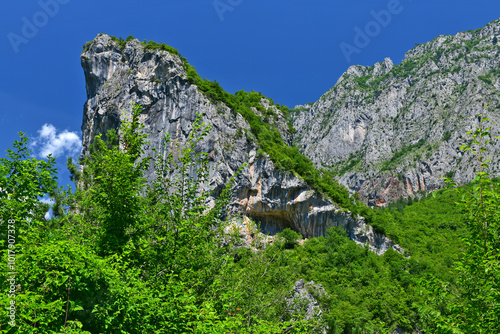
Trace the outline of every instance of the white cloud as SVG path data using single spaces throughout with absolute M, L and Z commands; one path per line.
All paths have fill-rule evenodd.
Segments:
M 38 149 L 38 155 L 41 157 L 45 157 L 50 154 L 56 157 L 67 156 L 74 156 L 80 153 L 82 145 L 80 136 L 73 132 L 65 131 L 58 133 L 55 127 L 51 124 L 44 124 L 38 132 L 39 136 L 34 141 L 32 145 Z
M 40 202 L 51 205 L 52 205 L 56 202 L 54 200 L 47 197 L 44 197 L 40 199 Z
M 40 202 L 42 202 L 50 205 L 51 207 L 55 202 L 54 200 L 47 197 L 44 197 L 40 199 Z M 44 216 L 45 219 L 48 220 L 52 217 L 52 214 L 51 209 L 49 209 Z

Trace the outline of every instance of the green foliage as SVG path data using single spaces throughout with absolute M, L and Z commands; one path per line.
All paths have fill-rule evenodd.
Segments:
M 99 253 L 108 255 L 119 252 L 127 242 L 130 233 L 129 229 L 134 225 L 139 216 L 142 199 L 140 195 L 143 185 L 143 171 L 148 168 L 148 160 L 137 161 L 143 152 L 142 148 L 146 136 L 140 133 L 141 127 L 138 120 L 142 108 L 134 104 L 130 122 L 125 122 L 122 126 L 123 135 L 121 140 L 122 150 L 113 142 L 117 139 L 115 131 L 108 132 L 108 143 L 104 142 L 99 134 L 94 140 L 91 154 L 83 160 L 84 170 L 81 181 L 84 191 L 79 209 L 95 222 L 100 222 L 100 225 L 94 224 L 95 234 L 99 241 Z
M 452 178 L 454 176 L 455 172 L 456 171 L 451 170 L 453 171 L 447 171 L 449 172 L 445 173 L 445 178 Z
M 70 177 L 71 181 L 75 182 L 75 183 L 79 181 L 80 177 L 80 171 L 79 171 L 77 166 L 74 163 L 72 158 L 70 157 L 68 157 L 67 162 L 67 167 L 70 174 Z
M 89 41 L 85 43 L 82 48 L 82 53 L 87 52 L 91 45 L 92 45 L 93 41 Z
M 110 36 L 110 37 L 113 41 L 117 42 L 120 47 L 120 48 L 124 48 L 126 45 L 127 41 L 125 40 L 121 37 Z
M 482 81 L 488 84 L 488 85 L 492 85 L 492 83 L 491 79 L 487 76 L 485 76 L 479 75 L 478 78 Z
M 317 283 L 321 282 L 329 296 L 320 300 L 324 309 L 330 310 L 325 317 L 333 333 L 341 333 L 370 332 L 394 329 L 396 325 L 410 331 L 415 324 L 409 320 L 416 316 L 415 311 L 411 305 L 414 298 L 418 298 L 413 289 L 413 278 L 420 275 L 420 267 L 415 260 L 408 259 L 393 251 L 389 251 L 383 256 L 377 255 L 366 248 L 356 244 L 347 237 L 345 230 L 338 228 L 332 228 L 327 231 L 328 236 L 307 240 L 302 247 L 295 248 L 290 254 L 286 264 L 287 276 L 292 281 L 302 278 L 307 281 L 312 280 Z
M 53 192 L 57 185 L 56 179 L 55 158 L 49 155 L 46 160 L 38 160 L 31 157 L 31 152 L 28 148 L 28 139 L 23 132 L 19 132 L 20 140 L 15 141 L 12 148 L 7 149 L 7 158 L 0 158 L 0 220 L 5 221 L 12 219 L 20 223 L 25 223 L 31 220 L 43 218 L 48 208 L 45 204 L 39 201 L 40 197 L 47 195 Z
M 283 238 L 284 240 L 284 247 L 287 249 L 292 249 L 296 246 L 298 245 L 298 239 L 302 239 L 302 235 L 289 228 L 285 228 L 282 232 L 278 233 L 278 236 Z
M 427 59 L 424 60 L 420 59 L 416 61 L 412 59 L 408 59 L 410 60 L 404 60 L 398 65 L 393 67 L 393 68 L 390 73 L 396 77 L 403 78 L 410 76 L 415 74 L 415 69 L 417 69 L 421 64 L 427 60 Z
M 405 249 L 412 258 L 417 258 L 438 273 L 438 277 L 448 280 L 452 280 L 454 276 L 452 272 L 452 263 L 458 259 L 458 255 L 463 244 L 460 238 L 467 234 L 463 218 L 455 203 L 459 198 L 457 194 L 439 191 L 432 197 L 422 197 L 418 202 L 416 199 L 410 200 L 401 199 L 388 205 L 388 207 L 375 210 L 373 219 L 384 231 L 389 237 Z
M 217 103 L 221 102 L 228 106 L 231 110 L 240 113 L 247 121 L 262 150 L 267 153 L 277 168 L 295 173 L 306 181 L 311 187 L 327 196 L 340 206 L 349 210 L 354 214 L 361 212 L 366 212 L 370 210 L 350 197 L 348 191 L 336 181 L 334 173 L 324 170 L 317 170 L 312 161 L 300 153 L 298 148 L 286 145 L 277 126 L 267 121 L 265 116 L 269 112 L 261 105 L 261 99 L 267 99 L 270 103 L 275 104 L 272 100 L 257 92 L 246 92 L 242 90 L 232 94 L 226 92 L 217 81 L 211 81 L 207 79 L 202 79 L 193 66 L 189 64 L 185 58 L 181 57 L 187 76 L 188 81 L 199 88 L 212 102 Z M 146 49 L 160 49 L 180 56 L 177 50 L 151 41 L 142 42 Z M 281 105 L 276 105 L 287 120 L 290 132 L 294 132 L 289 113 L 289 108 Z M 117 42 L 122 43 L 120 38 Z
M 282 275 L 286 254 L 277 246 L 268 247 L 264 253 L 245 252 L 234 248 L 232 236 L 225 232 L 227 227 L 224 218 L 231 182 L 223 189 L 218 189 L 216 203 L 212 209 L 207 208 L 209 171 L 208 156 L 204 153 L 198 153 L 195 147 L 208 131 L 198 117 L 187 143 L 176 143 L 166 137 L 155 158 L 156 179 L 147 186 L 142 173 L 151 161 L 143 152 L 145 141 L 138 118 L 141 108 L 134 105 L 130 120 L 123 123 L 119 137 L 115 130 L 108 132 L 106 142 L 99 135 L 95 138 L 91 154 L 83 160 L 82 174 L 69 159 L 68 165 L 78 188 L 74 194 L 54 191 L 62 198 L 64 213 L 44 224 L 33 211 L 38 207 L 37 197 L 54 189 L 55 179 L 52 160 L 42 162 L 31 159 L 26 149 L 27 139 L 15 143 L 16 150 L 9 153 L 12 159 L 2 160 L 2 212 L 9 219 L 13 218 L 11 208 L 23 208 L 15 218 L 31 223 L 16 232 L 16 327 L 1 325 L 1 333 L 141 333 L 227 333 L 301 333 L 310 332 L 319 322 L 289 319 L 284 299 L 291 286 L 285 284 Z M 10 289 L 9 277 L 1 275 L 0 287 L 4 292 Z M 12 302 L 7 294 L 0 294 L 2 306 Z M 7 250 L 3 247 L 2 259 L 7 263 Z
M 52 216 L 59 218 L 60 217 L 64 217 L 68 208 L 70 207 L 71 203 L 69 199 L 71 195 L 71 191 L 69 188 L 65 190 L 63 187 L 58 187 L 49 193 L 50 197 L 54 202 L 52 205 Z
M 352 158 L 354 159 L 349 159 L 348 163 L 339 170 L 338 174 L 341 175 L 342 175 L 351 170 L 355 167 L 360 163 L 362 159 L 360 158 Z
M 498 69 L 494 69 L 484 75 L 479 75 L 478 78 L 479 79 L 485 83 L 491 86 L 492 85 L 497 81 L 499 76 L 500 76 L 500 70 Z
M 138 121 L 140 106 L 134 106 L 130 121 L 124 123 L 120 135 L 108 131 L 106 143 L 97 136 L 92 154 L 86 159 L 82 175 L 69 160 L 70 170 L 80 189 L 74 194 L 61 193 L 66 213 L 43 224 L 34 218 L 16 245 L 20 289 L 17 298 L 19 331 L 47 333 L 151 332 L 166 333 L 223 333 L 228 332 L 251 333 L 314 332 L 326 322 L 334 333 L 393 331 L 397 326 L 408 331 L 422 327 L 421 319 L 438 318 L 437 324 L 454 324 L 457 318 L 466 323 L 466 317 L 453 317 L 453 321 L 441 320 L 466 308 L 453 295 L 469 295 L 478 302 L 469 303 L 476 312 L 470 316 L 477 324 L 479 315 L 490 321 L 490 332 L 494 332 L 495 308 L 484 310 L 484 305 L 496 305 L 495 282 L 489 279 L 498 266 L 490 257 L 497 256 L 498 240 L 493 228 L 498 221 L 498 203 L 488 211 L 488 259 L 479 261 L 475 251 L 471 260 L 462 262 L 462 271 L 476 273 L 468 282 L 476 279 L 482 284 L 468 290 L 457 284 L 457 275 L 452 269 L 464 244 L 460 239 L 475 234 L 472 229 L 468 230 L 454 204 L 461 196 L 452 192 L 440 192 L 433 197 L 416 200 L 401 200 L 385 209 L 367 211 L 359 204 L 355 207 L 402 246 L 412 257 L 407 258 L 391 250 L 380 256 L 351 241 L 342 229 L 329 229 L 326 237 L 308 240 L 300 247 L 295 241 L 302 237 L 288 228 L 282 232 L 283 244 L 277 243 L 257 252 L 231 246 L 238 242 L 225 232 L 227 227 L 223 219 L 229 187 L 218 190 L 217 206 L 209 210 L 206 206 L 209 167 L 206 154 L 197 152 L 196 146 L 207 132 L 198 118 L 187 143 L 176 143 L 166 137 L 155 158 L 156 180 L 148 187 L 141 175 L 151 160 L 143 155 L 144 136 Z M 323 318 L 304 322 L 300 314 L 291 314 L 284 301 L 295 281 L 301 278 L 323 284 L 329 296 L 316 296 L 324 311 Z M 417 280 L 425 280 L 427 288 L 420 295 Z M 483 229 L 476 235 L 483 250 Z M 7 290 L 8 281 L 2 276 L 0 287 Z M 426 322 L 425 328 L 432 332 L 433 322 Z M 477 191 L 473 184 L 463 191 Z M 10 302 L 4 293 L 2 302 Z M 491 293 L 483 293 L 485 285 Z M 497 195 L 498 185 L 492 184 Z
M 165 51 L 178 56 L 183 60 L 183 62 L 187 63 L 185 59 L 181 57 L 181 55 L 178 50 L 170 46 L 163 43 L 158 43 L 154 41 L 150 40 L 151 41 L 144 40 L 141 44 L 143 45 L 144 49 L 153 51 L 156 50 L 160 50 Z M 125 40 L 121 37 L 110 36 L 111 39 L 118 44 L 121 49 L 124 49 L 127 43 L 135 39 L 135 36 L 129 35 Z M 86 43 L 83 47 L 82 53 L 87 51 L 92 44 L 94 42 L 92 41 Z
M 266 249 L 255 254 L 248 250 L 239 253 L 239 259 L 237 264 L 237 268 L 232 277 L 235 289 L 231 292 L 236 295 L 240 295 L 244 303 L 241 308 L 236 309 L 237 314 L 241 313 L 242 317 L 245 321 L 245 327 L 248 331 L 255 330 L 264 329 L 273 323 L 277 323 L 276 319 L 280 319 L 288 324 L 290 330 L 296 333 L 310 332 L 305 330 L 309 326 L 309 330 L 318 324 L 313 321 L 308 323 L 299 320 L 303 314 L 296 315 L 295 319 L 300 321 L 292 321 L 291 315 L 285 307 L 284 298 L 288 295 L 290 288 L 294 283 L 290 278 L 288 274 L 287 265 L 289 254 L 283 251 L 281 247 L 273 245 L 274 246 L 267 246 Z M 273 333 L 281 333 L 277 328 L 269 331 Z M 281 330 L 288 327 L 284 325 Z M 252 326 L 253 323 L 259 326 Z
M 240 91 L 230 95 L 215 81 L 204 79 L 181 57 L 189 82 L 196 85 L 215 104 L 223 103 L 246 119 L 259 145 L 258 155 L 268 155 L 277 167 L 294 173 L 352 213 L 364 215 L 377 232 L 386 234 L 405 249 L 408 258 L 390 249 L 381 257 L 350 240 L 343 229 L 331 228 L 325 237 L 305 241 L 303 247 L 296 244 L 301 235 L 287 228 L 279 235 L 285 240 L 258 251 L 234 247 L 238 242 L 228 232 L 224 218 L 230 184 L 212 194 L 208 192 L 209 166 L 206 154 L 198 153 L 196 146 L 208 131 L 198 119 L 187 143 L 178 143 L 166 137 L 154 158 L 156 179 L 148 186 L 142 174 L 151 162 L 142 151 L 146 140 L 138 120 L 140 107 L 134 106 L 130 121 L 123 124 L 120 136 L 114 130 L 95 138 L 92 153 L 83 160 L 83 174 L 69 159 L 68 167 L 78 190 L 74 194 L 55 187 L 54 161 L 41 162 L 30 158 L 25 137 L 15 144 L 7 159 L 0 160 L 0 212 L 4 220 L 14 217 L 26 224 L 16 245 L 18 270 L 18 329 L 1 327 L 0 332 L 51 333 L 187 333 L 313 333 L 325 321 L 333 333 L 393 332 L 397 326 L 409 332 L 418 328 L 430 333 L 498 333 L 499 295 L 499 183 L 488 178 L 483 144 L 489 144 L 489 128 L 472 132 L 474 144 L 462 148 L 474 151 L 481 165 L 475 182 L 457 192 L 438 192 L 431 198 L 400 200 L 384 209 L 370 210 L 335 181 L 333 172 L 316 169 L 310 160 L 285 143 L 273 121 L 278 115 L 262 107 L 262 93 Z M 323 318 L 316 321 L 301 321 L 303 314 L 290 314 L 284 301 L 294 282 L 300 278 L 323 284 L 329 296 L 316 296 L 324 311 Z M 353 79 L 362 91 L 376 90 L 390 76 L 411 76 L 419 65 L 431 58 L 436 61 L 443 54 L 438 53 L 404 61 L 384 76 L 373 78 L 368 75 Z M 381 167 L 385 171 L 425 145 L 424 140 L 403 148 Z M 49 195 L 55 200 L 53 220 L 46 222 L 41 219 L 47 207 L 37 201 L 41 195 Z M 165 51 L 180 56 L 177 50 L 162 44 L 144 40 L 144 49 Z M 343 173 L 356 167 L 360 158 L 352 157 L 340 169 Z M 210 210 L 205 205 L 209 196 L 216 196 L 216 206 Z M 125 39 L 111 37 L 123 48 L 133 37 Z M 9 290 L 9 282 L 1 276 L 0 289 Z M 289 120 L 289 109 L 276 104 L 285 118 Z M 493 72 L 484 77 L 491 81 L 499 73 Z M 3 294 L 0 298 L 4 305 L 10 300 Z M 445 133 L 442 140 L 448 141 L 452 135 Z
M 451 133 L 449 132 L 445 132 L 443 135 L 443 141 L 449 141 L 450 138 L 451 140 Z
M 421 284 L 427 299 L 420 307 L 429 328 L 436 333 L 500 333 L 500 283 L 497 279 L 500 275 L 500 185 L 497 180 L 492 180 L 488 173 L 490 159 L 485 156 L 487 149 L 493 138 L 490 132 L 490 128 L 484 125 L 490 118 L 478 115 L 480 123 L 477 129 L 468 133 L 471 137 L 471 143 L 462 145 L 461 150 L 473 152 L 478 163 L 477 176 L 469 189 L 457 188 L 461 199 L 457 203 L 460 209 L 465 213 L 468 232 L 464 237 L 465 249 L 461 255 L 460 261 L 455 262 L 455 269 L 458 275 L 458 290 L 448 284 L 433 277 L 423 280 Z M 452 179 L 447 178 L 448 185 L 452 188 L 455 184 Z M 500 136 L 494 138 L 500 139 Z
M 187 75 L 190 83 L 197 85 L 199 89 L 205 93 L 214 103 L 221 102 L 227 105 L 230 109 L 239 113 L 247 120 L 255 137 L 256 137 L 260 147 L 266 152 L 274 163 L 276 167 L 295 173 L 306 181 L 313 188 L 327 195 L 335 202 L 341 206 L 348 209 L 353 212 L 358 212 L 358 207 L 362 204 L 357 204 L 350 198 L 347 190 L 337 182 L 332 173 L 325 170 L 318 171 L 312 161 L 299 152 L 298 148 L 289 146 L 285 144 L 277 127 L 267 122 L 252 110 L 253 108 L 265 115 L 266 111 L 259 101 L 266 98 L 262 94 L 253 91 L 249 93 L 244 91 L 239 91 L 234 94 L 230 94 L 224 91 L 217 81 L 213 82 L 207 79 L 202 79 L 196 71 L 191 65 L 187 65 Z M 288 118 L 288 108 L 280 106 L 282 113 Z
M 481 39 L 477 38 L 473 39 L 464 41 L 466 52 L 470 52 L 476 48 L 477 44 L 479 44 L 480 41 L 481 43 Z
M 340 167 L 339 169 L 338 165 L 337 165 L 332 168 L 332 172 L 336 174 L 341 176 L 348 172 L 353 170 L 363 159 L 365 155 L 365 152 L 359 152 L 355 153 L 352 153 L 347 160 L 347 161 L 339 163 Z
M 391 159 L 388 160 L 382 163 L 381 172 L 384 171 L 389 170 L 399 162 L 404 157 L 408 154 L 419 149 L 423 146 L 425 145 L 426 141 L 425 139 L 420 139 L 417 143 L 408 145 L 409 146 L 403 146 L 401 150 L 394 153 L 394 154 Z
M 370 89 L 370 85 L 367 84 L 368 79 L 372 78 L 371 77 L 370 75 L 367 75 L 359 77 L 354 77 L 354 81 L 358 84 L 361 89 L 366 90 Z
M 426 296 L 419 293 L 418 281 L 429 275 L 436 277 L 454 291 L 457 276 L 453 271 L 453 263 L 459 259 L 460 250 L 464 245 L 461 239 L 467 232 L 462 216 L 454 204 L 460 198 L 456 193 L 442 192 L 433 197 L 409 200 L 402 199 L 384 209 L 372 210 L 372 219 L 392 238 L 404 248 L 409 258 L 389 250 L 382 256 L 376 254 L 350 240 L 343 229 L 333 228 L 326 231 L 328 236 L 306 240 L 302 246 L 296 246 L 286 251 L 282 269 L 274 268 L 288 279 L 277 286 L 289 285 L 301 278 L 321 283 L 330 297 L 319 299 L 325 313 L 324 318 L 334 333 L 356 333 L 382 331 L 392 332 L 398 326 L 408 331 L 422 327 L 419 311 L 414 302 L 423 303 Z M 244 256 L 239 263 L 244 269 L 247 265 Z
M 143 45 L 146 50 L 160 50 L 168 52 L 175 55 L 180 56 L 180 54 L 178 50 L 174 48 L 163 43 L 160 44 L 156 42 L 149 40 L 151 41 L 144 40 L 144 41 L 140 43 Z

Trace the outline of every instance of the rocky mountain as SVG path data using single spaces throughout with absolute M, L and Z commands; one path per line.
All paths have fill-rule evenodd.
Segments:
M 201 79 L 192 66 L 174 49 L 163 44 L 140 42 L 132 37 L 125 40 L 102 34 L 85 45 L 81 58 L 85 75 L 88 100 L 84 105 L 82 155 L 88 154 L 90 144 L 96 134 L 119 128 L 123 120 L 129 117 L 133 102 L 143 105 L 142 122 L 148 135 L 147 155 L 161 149 L 161 142 L 166 134 L 181 145 L 185 144 L 198 114 L 211 130 L 195 149 L 209 154 L 211 169 L 209 187 L 216 195 L 244 164 L 245 166 L 235 181 L 231 205 L 231 214 L 247 216 L 260 223 L 262 231 L 273 234 L 289 227 L 309 238 L 324 235 L 327 228 L 337 225 L 345 228 L 352 239 L 360 243 L 368 243 L 373 250 L 380 254 L 391 247 L 404 251 L 389 239 L 373 230 L 364 218 L 348 211 L 354 207 L 332 195 L 346 190 L 322 191 L 332 185 L 318 186 L 317 178 L 309 178 L 308 164 L 330 172 L 319 177 L 335 175 L 352 193 L 357 192 L 365 203 L 371 206 L 384 205 L 401 197 L 418 196 L 443 186 L 443 176 L 452 176 L 460 183 L 466 183 L 475 176 L 473 154 L 459 150 L 467 140 L 466 132 L 476 128 L 479 123 L 478 114 L 483 112 L 500 122 L 500 19 L 478 30 L 459 33 L 454 36 L 440 36 L 407 52 L 401 64 L 395 66 L 389 58 L 372 66 L 351 66 L 317 102 L 296 107 L 291 111 L 293 128 L 286 110 L 258 93 L 227 94 L 217 83 Z M 492 158 L 491 170 L 498 175 L 500 160 Z M 499 143 L 488 154 L 494 158 L 500 151 Z M 288 156 L 276 158 L 279 150 L 288 150 Z M 155 171 L 151 169 L 146 175 L 151 181 Z
M 368 243 L 371 249 L 380 254 L 391 247 L 400 252 L 404 251 L 382 234 L 375 233 L 362 217 L 353 215 L 309 186 L 306 181 L 296 174 L 277 167 L 256 140 L 256 130 L 252 130 L 248 119 L 258 119 L 277 130 L 270 135 L 275 142 L 292 143 L 292 136 L 285 115 L 271 100 L 252 93 L 251 98 L 258 97 L 258 104 L 239 112 L 220 100 L 224 93 L 218 84 L 210 84 L 213 89 L 210 94 L 200 88 L 208 82 L 199 80 L 197 85 L 192 82 L 194 68 L 172 48 L 152 42 L 142 43 L 130 37 L 125 41 L 101 33 L 91 42 L 87 43 L 81 56 L 81 62 L 85 75 L 88 100 L 85 104 L 82 128 L 83 138 L 82 156 L 89 154 L 89 146 L 97 133 L 105 134 L 109 129 L 119 129 L 123 120 L 130 116 L 132 103 L 142 104 L 143 108 L 141 120 L 148 135 L 149 145 L 146 149 L 146 155 L 154 155 L 153 149 L 161 151 L 161 143 L 166 134 L 181 145 L 185 144 L 198 114 L 210 129 L 208 135 L 196 146 L 196 150 L 209 153 L 211 172 L 208 186 L 216 195 L 246 162 L 246 165 L 235 181 L 231 205 L 232 214 L 241 214 L 252 218 L 261 224 L 263 232 L 275 233 L 289 227 L 299 232 L 305 237 L 314 237 L 324 235 L 327 228 L 337 226 L 345 228 L 352 239 L 359 243 Z M 154 171 L 150 170 L 146 176 L 150 179 L 154 178 Z
M 440 36 L 425 44 L 417 45 L 407 53 L 401 64 L 395 66 L 389 58 L 372 66 L 351 66 L 338 80 L 334 87 L 327 91 L 316 103 L 294 107 L 293 124 L 296 130 L 295 143 L 305 155 L 311 159 L 318 168 L 325 168 L 337 174 L 340 182 L 353 191 L 357 192 L 369 206 L 382 205 L 402 197 L 414 196 L 443 187 L 443 176 L 451 176 L 462 185 L 475 177 L 473 157 L 470 152 L 460 152 L 460 146 L 468 140 L 466 132 L 475 129 L 479 124 L 477 114 L 484 113 L 490 115 L 493 121 L 500 121 L 500 19 L 478 30 L 458 33 L 454 36 Z M 500 166 L 500 147 L 498 143 L 488 153 L 493 159 L 490 166 L 493 174 L 498 175 Z M 498 126 L 494 125 L 493 132 L 498 133 Z

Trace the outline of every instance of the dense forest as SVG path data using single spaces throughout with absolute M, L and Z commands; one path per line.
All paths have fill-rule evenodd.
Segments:
M 142 150 L 148 139 L 139 121 L 140 105 L 134 105 L 132 118 L 122 125 L 120 135 L 113 130 L 107 133 L 106 140 L 96 136 L 90 155 L 81 160 L 81 170 L 69 159 L 68 164 L 75 187 L 58 188 L 54 157 L 37 161 L 28 149 L 29 140 L 23 133 L 0 161 L 0 203 L 2 262 L 6 270 L 1 278 L 3 312 L 0 322 L 1 333 L 319 333 L 391 333 L 395 331 L 434 333 L 500 333 L 500 183 L 488 175 L 487 147 L 491 140 L 488 117 L 482 117 L 479 129 L 469 133 L 471 141 L 461 149 L 473 151 L 477 158 L 477 178 L 470 184 L 459 188 L 447 178 L 449 188 L 415 199 L 401 200 L 384 208 L 355 207 L 355 199 L 344 197 L 346 207 L 363 211 L 380 230 L 398 242 L 407 252 L 403 255 L 390 249 L 381 256 L 350 240 L 342 229 L 331 228 L 325 237 L 301 240 L 302 236 L 291 230 L 283 230 L 273 242 L 256 232 L 253 247 L 243 247 L 239 234 L 226 216 L 231 184 L 217 197 L 215 207 L 205 207 L 209 193 L 203 186 L 208 180 L 209 167 L 207 154 L 196 152 L 194 145 L 207 134 L 208 128 L 198 119 L 186 145 L 181 147 L 166 136 L 164 146 L 173 148 L 167 156 L 145 157 Z M 304 305 L 291 305 L 289 297 L 295 282 L 300 279 L 322 284 L 327 294 L 314 294 L 323 311 L 306 320 Z M 243 92 L 227 97 L 222 90 L 218 93 L 243 114 L 253 94 Z M 257 120 L 250 120 L 262 135 L 261 146 L 282 145 L 279 138 L 275 140 Z M 39 200 L 43 195 L 54 199 L 51 219 L 44 218 L 49 206 Z M 156 178 L 151 184 L 146 182 L 142 172 L 155 166 Z M 299 160 L 287 167 L 300 174 L 303 162 Z M 321 174 L 314 174 L 312 181 L 321 179 Z

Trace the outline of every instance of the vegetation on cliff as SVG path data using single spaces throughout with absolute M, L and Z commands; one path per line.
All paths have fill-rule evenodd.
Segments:
M 225 91 L 218 82 L 202 78 L 197 72 L 177 50 L 165 44 L 146 40 L 141 43 L 146 50 L 162 50 L 180 57 L 189 83 L 195 86 L 215 104 L 222 103 L 232 111 L 241 114 L 248 123 L 255 138 L 262 151 L 268 155 L 277 168 L 294 173 L 305 180 L 311 187 L 327 196 L 341 207 L 349 210 L 354 214 L 367 212 L 367 208 L 363 206 L 361 202 L 351 198 L 347 189 L 339 184 L 332 173 L 326 170 L 318 170 L 314 165 L 311 160 L 299 152 L 298 148 L 286 144 L 277 124 L 279 120 L 285 123 L 290 134 L 294 133 L 288 107 L 283 105 L 275 104 L 273 100 L 266 97 L 260 92 L 246 92 L 242 90 L 232 94 Z M 128 42 L 135 38 L 130 36 L 126 39 L 110 36 L 112 40 L 116 42 L 120 48 L 124 48 Z M 267 108 L 263 107 L 262 100 L 267 100 L 271 105 Z M 85 52 L 91 44 L 87 43 L 83 46 Z
M 43 162 L 32 158 L 27 148 L 27 138 L 22 137 L 0 162 L 0 242 L 4 263 L 12 264 L 15 275 L 3 275 L 0 280 L 2 304 L 14 309 L 14 318 L 0 318 L 0 333 L 55 333 L 147 332 L 156 333 L 312 333 L 327 325 L 330 333 L 355 333 L 392 332 L 397 328 L 410 332 L 418 329 L 426 333 L 500 333 L 500 241 L 500 182 L 487 174 L 488 160 L 482 155 L 491 136 L 487 128 L 471 132 L 474 141 L 462 149 L 474 149 L 481 167 L 474 182 L 455 191 L 442 191 L 415 199 L 402 199 L 386 208 L 373 210 L 363 205 L 335 181 L 332 173 L 316 169 L 311 161 L 285 142 L 273 119 L 288 119 L 288 107 L 265 108 L 261 100 L 273 101 L 256 92 L 227 93 L 217 82 L 201 78 L 176 49 L 150 41 L 143 41 L 144 49 L 165 51 L 180 57 L 186 70 L 188 82 L 195 85 L 215 104 L 223 104 L 246 119 L 262 151 L 269 155 L 277 167 L 295 173 L 344 208 L 365 216 L 378 232 L 386 234 L 406 250 L 405 256 L 390 250 L 380 257 L 350 240 L 342 229 L 329 229 L 325 237 L 298 242 L 299 235 L 290 230 L 283 231 L 273 245 L 256 242 L 257 251 L 240 247 L 239 235 L 224 219 L 228 187 L 211 210 L 204 206 L 208 193 L 201 190 L 208 173 L 207 156 L 193 151 L 194 143 L 204 137 L 203 125 L 197 122 L 187 146 L 179 147 L 167 137 L 164 142 L 175 148 L 170 155 L 152 160 L 140 158 L 146 139 L 137 120 L 141 108 L 136 105 L 130 122 L 123 125 L 122 138 L 114 132 L 107 133 L 107 143 L 97 136 L 91 155 L 84 162 L 85 167 L 81 175 L 70 160 L 69 167 L 78 186 L 76 192 L 57 190 L 53 158 Z M 299 278 L 322 284 L 329 294 L 317 297 L 324 311 L 322 317 L 305 321 L 302 314 L 290 314 L 285 297 Z M 403 147 L 381 166 L 389 170 L 414 149 L 421 149 L 427 143 L 420 141 Z M 406 77 L 415 73 L 416 66 L 429 59 L 412 58 L 392 71 L 390 75 Z M 38 200 L 43 194 L 54 198 L 54 215 L 50 220 L 43 217 L 48 206 Z M 355 79 L 361 90 L 372 90 L 381 84 L 363 76 Z M 142 172 L 154 163 L 158 181 L 148 186 Z M 339 172 L 358 166 L 359 162 L 353 157 Z M 130 39 L 113 38 L 122 49 Z M 491 75 L 478 78 L 491 85 Z M 444 133 L 443 140 L 450 140 L 450 134 Z
M 30 157 L 25 136 L 16 143 L 8 158 L 1 160 L 2 185 L 2 250 L 5 263 L 10 262 L 8 250 L 15 249 L 14 278 L 2 276 L 1 287 L 15 296 L 1 295 L 2 304 L 9 305 L 14 299 L 15 327 L 8 325 L 9 318 L 2 318 L 0 330 L 4 333 L 98 333 L 102 332 L 209 333 L 313 333 L 321 326 L 328 326 L 330 333 L 355 333 L 420 329 L 427 333 L 498 333 L 499 288 L 497 279 L 499 272 L 499 183 L 489 178 L 484 170 L 487 162 L 483 157 L 476 182 L 459 192 L 439 193 L 417 203 L 400 203 L 380 212 L 385 224 L 402 230 L 417 224 L 422 231 L 399 241 L 413 254 L 409 258 L 390 250 L 380 257 L 350 240 L 341 229 L 330 229 L 325 237 L 308 240 L 301 245 L 296 242 L 298 235 L 287 229 L 282 233 L 284 239 L 257 251 L 236 247 L 240 233 L 233 234 L 223 217 L 227 197 L 223 193 L 214 208 L 209 210 L 203 205 L 208 193 L 200 190 L 208 173 L 207 155 L 193 151 L 195 143 L 204 136 L 203 125 L 197 122 L 187 146 L 178 147 L 166 137 L 165 144 L 175 148 L 165 158 L 155 157 L 158 180 L 148 187 L 141 173 L 153 161 L 140 159 L 145 137 L 138 122 L 140 107 L 135 106 L 132 120 L 124 125 L 122 138 L 111 132 L 106 143 L 98 137 L 81 175 L 72 166 L 73 176 L 79 185 L 77 191 L 64 198 L 59 216 L 46 221 L 41 215 L 38 196 L 55 192 L 53 160 L 39 161 Z M 284 300 L 298 278 L 320 282 L 329 294 L 317 297 L 324 311 L 323 317 L 306 321 L 296 314 L 291 316 Z M 486 139 L 487 129 L 475 133 L 475 142 Z M 11 236 L 15 225 L 15 246 L 9 247 Z M 125 150 L 118 150 L 118 139 Z M 455 207 L 452 202 L 462 202 L 461 206 Z M 194 169 L 197 177 L 188 177 Z

